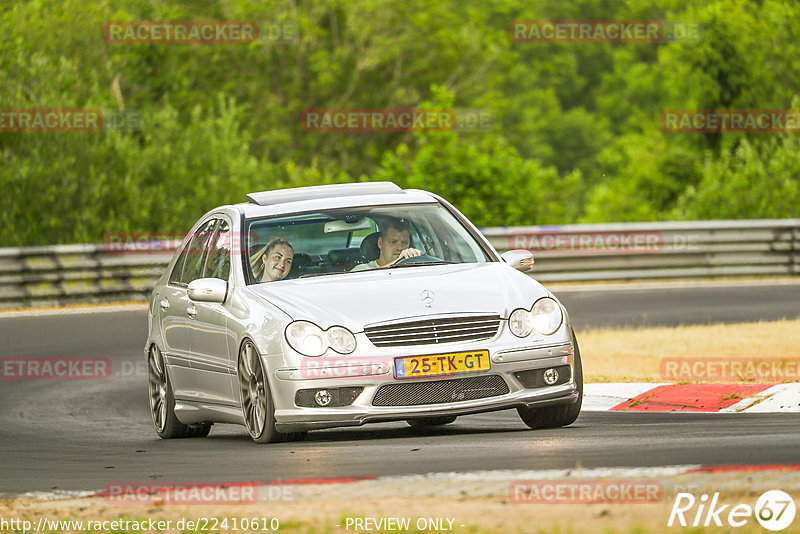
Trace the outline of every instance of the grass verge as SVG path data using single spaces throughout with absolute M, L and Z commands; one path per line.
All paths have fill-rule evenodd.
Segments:
M 580 345 L 585 379 L 589 382 L 657 382 L 672 381 L 661 375 L 660 364 L 663 359 L 686 358 L 712 358 L 719 360 L 746 358 L 755 360 L 768 359 L 781 359 L 787 361 L 800 361 L 800 319 L 778 321 L 728 324 L 697 325 L 674 327 L 654 327 L 635 329 L 598 329 L 575 332 Z M 768 382 L 797 381 L 796 373 L 793 378 L 773 380 Z M 758 381 L 744 377 L 741 381 L 748 382 Z

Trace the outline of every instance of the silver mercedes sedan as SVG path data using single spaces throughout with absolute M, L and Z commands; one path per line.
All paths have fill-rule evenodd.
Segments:
M 145 356 L 148 360 L 150 409 L 157 434 L 163 438 L 205 437 L 214 423 L 242 424 L 257 443 L 301 440 L 309 430 L 403 420 L 415 428 L 449 424 L 461 415 L 515 408 L 530 429 L 570 425 L 580 413 L 583 387 L 580 353 L 565 307 L 547 289 L 523 272 L 532 268 L 532 253 L 515 249 L 499 255 L 478 230 L 455 207 L 437 195 L 419 190 L 404 190 L 387 181 L 296 188 L 248 194 L 248 202 L 216 208 L 201 217 L 184 240 L 151 294 Z

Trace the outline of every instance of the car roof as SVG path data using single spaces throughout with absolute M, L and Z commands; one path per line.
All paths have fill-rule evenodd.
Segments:
M 419 190 L 404 190 L 392 182 L 369 182 L 334 184 L 256 192 L 247 195 L 249 201 L 234 205 L 245 217 L 250 218 L 327 209 L 399 204 L 438 203 L 437 197 L 427 192 Z

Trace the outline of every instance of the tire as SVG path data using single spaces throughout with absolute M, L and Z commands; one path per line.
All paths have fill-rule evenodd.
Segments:
M 253 441 L 260 444 L 287 441 L 292 437 L 301 439 L 302 432 L 296 433 L 281 434 L 275 428 L 274 405 L 262 360 L 251 340 L 245 340 L 240 350 L 238 366 L 238 373 L 242 402 L 242 407 L 245 424 Z
M 552 428 L 566 426 L 573 423 L 578 417 L 582 406 L 583 388 L 582 366 L 579 348 L 574 332 L 571 333 L 575 351 L 574 356 L 575 381 L 579 395 L 577 401 L 572 404 L 567 404 L 538 408 L 521 407 L 517 408 L 518 413 L 523 422 L 532 429 L 537 429 Z
M 209 435 L 211 424 L 191 425 L 183 425 L 178 419 L 174 411 L 175 401 L 168 375 L 161 352 L 154 343 L 150 349 L 148 359 L 148 384 L 150 411 L 156 432 L 161 438 L 166 439 L 197 437 L 204 437 Z
M 457 416 L 436 416 L 434 417 L 429 417 L 414 419 L 410 419 L 406 421 L 412 428 L 423 428 L 441 426 L 452 423 L 456 420 Z
M 305 440 L 307 436 L 308 432 L 304 431 L 285 433 L 281 434 L 281 440 L 285 442 L 297 442 Z

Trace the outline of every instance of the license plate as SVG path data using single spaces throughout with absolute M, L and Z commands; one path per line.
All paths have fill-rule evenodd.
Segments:
M 403 378 L 448 374 L 450 374 L 491 369 L 488 350 L 480 350 L 482 351 L 462 352 L 433 355 L 403 357 L 395 358 L 395 378 Z

